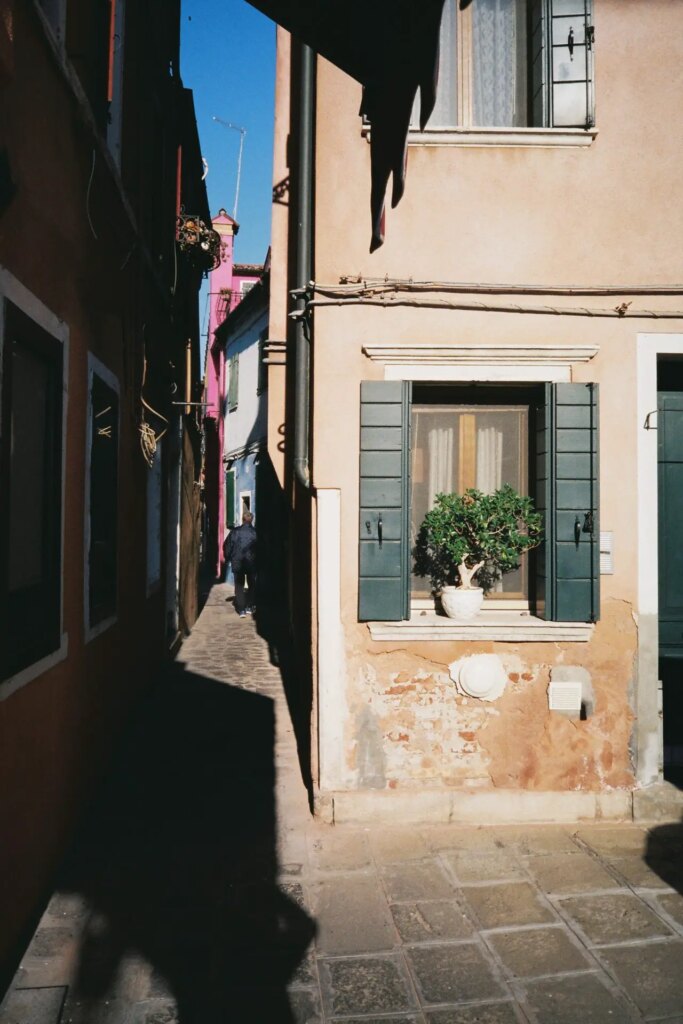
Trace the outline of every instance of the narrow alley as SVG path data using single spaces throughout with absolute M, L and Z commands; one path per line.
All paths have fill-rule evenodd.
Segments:
M 233 614 L 231 587 L 214 585 L 195 628 L 128 732 L 104 789 L 71 855 L 0 1012 L 0 1024 L 317 1024 L 336 1021 L 352 1024 L 602 1024 L 609 1021 L 683 1021 L 683 827 L 611 825 L 470 828 L 447 826 L 357 828 L 316 822 L 310 817 L 289 710 L 278 667 L 277 642 L 258 634 L 263 625 Z

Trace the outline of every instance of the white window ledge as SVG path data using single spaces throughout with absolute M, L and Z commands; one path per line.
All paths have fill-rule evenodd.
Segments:
M 440 641 L 483 640 L 506 642 L 586 642 L 591 639 L 595 628 L 592 623 L 558 622 L 548 622 L 522 612 L 510 611 L 482 611 L 471 623 L 460 623 L 435 613 L 413 610 L 411 620 L 392 622 L 368 622 L 372 641 L 408 641 L 417 640 Z
M 416 129 L 410 130 L 408 136 L 408 144 L 415 146 L 508 147 L 556 148 L 561 147 L 590 147 L 598 134 L 598 128 L 569 128 L 471 127 L 435 127 L 422 130 Z M 361 130 L 361 135 L 369 141 L 371 133 L 371 126 L 365 122 Z
M 424 131 L 409 131 L 408 144 L 427 146 L 514 147 L 586 147 L 592 144 L 598 133 L 598 129 L 564 128 L 428 128 Z

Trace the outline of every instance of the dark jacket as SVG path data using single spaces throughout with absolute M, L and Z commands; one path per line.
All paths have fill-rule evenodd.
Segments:
M 257 556 L 257 536 L 256 531 L 252 524 L 244 523 L 231 531 L 226 541 L 224 550 L 226 562 L 230 562 L 234 568 L 240 565 L 255 568 Z

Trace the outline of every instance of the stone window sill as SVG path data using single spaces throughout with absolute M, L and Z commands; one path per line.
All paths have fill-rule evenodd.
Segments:
M 558 622 L 547 622 L 527 613 L 516 611 L 482 611 L 471 623 L 459 623 L 444 616 L 414 609 L 410 620 L 394 622 L 369 622 L 368 626 L 372 641 L 409 641 L 416 640 L 439 641 L 483 640 L 503 642 L 586 642 L 591 639 L 595 628 L 592 623 Z
M 580 128 L 474 128 L 452 127 L 450 128 L 428 128 L 423 131 L 411 130 L 408 135 L 408 144 L 412 146 L 511 147 L 555 148 L 560 147 L 590 147 L 599 133 L 597 128 L 584 129 Z M 363 137 L 370 138 L 370 125 L 365 125 L 362 130 Z

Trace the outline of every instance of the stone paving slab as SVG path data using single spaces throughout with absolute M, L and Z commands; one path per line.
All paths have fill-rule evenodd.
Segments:
M 569 971 L 591 970 L 595 968 L 595 962 L 588 957 L 568 930 L 560 927 L 526 929 L 509 932 L 496 932 L 489 935 L 488 940 L 505 968 L 514 976 L 521 978 L 529 978 L 547 975 L 559 975 Z
M 436 899 L 453 898 L 456 890 L 438 860 L 426 860 L 384 865 L 379 869 L 390 900 L 397 902 Z
M 479 999 L 500 997 L 506 994 L 504 987 L 478 943 L 470 942 L 457 944 L 407 947 L 407 958 L 415 978 L 424 1004 L 455 1003 L 470 1002 Z
M 389 950 L 398 945 L 399 941 L 389 908 L 375 877 L 338 875 L 316 883 L 313 887 L 312 910 L 318 925 L 316 948 L 325 953 L 347 953 Z
M 619 1024 L 634 1019 L 626 1005 L 594 974 L 582 974 L 563 978 L 545 979 L 525 984 L 526 992 L 529 1007 L 539 1024 Z
M 483 929 L 503 928 L 515 925 L 541 924 L 555 921 L 555 916 L 551 908 L 543 899 L 538 890 L 531 883 L 521 882 L 519 883 L 503 883 L 495 885 L 471 886 L 463 890 L 466 905 L 472 910 Z
M 467 1007 L 458 1009 L 438 1010 L 427 1013 L 426 1018 L 428 1024 L 517 1024 L 525 1020 L 515 1009 L 513 1004 L 508 1002 L 482 1005 L 475 1007 Z
M 143 776 L 133 764 L 124 780 L 124 803 L 102 805 L 106 827 L 86 851 L 87 875 L 54 894 L 0 1011 L 0 1024 L 274 1024 L 654 1024 L 683 1024 L 683 825 L 618 824 L 388 827 L 330 826 L 311 818 L 280 672 L 278 646 L 258 635 L 259 623 L 233 615 L 229 587 L 215 587 L 158 700 L 154 729 L 141 733 L 142 744 L 160 744 Z
M 526 859 L 529 871 L 545 894 L 577 893 L 597 890 L 617 888 L 619 884 L 605 868 L 594 858 L 584 853 L 580 852 L 575 854 L 553 854 L 537 857 L 532 855 Z
M 564 911 L 581 929 L 591 944 L 607 944 L 660 937 L 670 937 L 672 933 L 669 927 L 635 895 L 620 893 L 613 895 L 601 895 L 577 897 L 563 900 L 561 905 Z
M 395 904 L 390 908 L 402 942 L 409 944 L 439 940 L 461 940 L 471 938 L 474 933 L 474 926 L 457 902 L 433 901 L 431 902 Z
M 680 1013 L 683 1008 L 683 942 L 679 940 L 631 946 L 616 947 L 601 950 L 600 957 L 609 966 L 628 995 L 647 1018 L 665 1017 Z
M 331 959 L 321 959 L 319 963 L 322 991 L 327 1010 L 331 1016 L 386 1013 L 416 1008 L 416 999 L 403 959 L 398 956 L 388 957 L 362 957 Z

